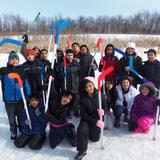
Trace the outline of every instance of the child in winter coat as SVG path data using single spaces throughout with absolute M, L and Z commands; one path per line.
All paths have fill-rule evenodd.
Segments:
M 36 150 L 41 149 L 42 146 L 46 139 L 46 132 L 45 132 L 47 121 L 44 112 L 45 108 L 43 104 L 41 103 L 40 102 L 40 96 L 37 94 L 32 94 L 29 101 L 30 103 L 28 109 L 29 114 L 30 118 L 30 120 L 27 119 L 27 117 L 25 109 L 23 109 L 22 116 L 22 134 L 16 139 L 14 143 L 16 147 L 20 148 L 25 147 L 28 143 L 29 148 Z M 29 123 L 31 123 L 31 130 L 29 127 Z
M 4 67 L 0 68 L 0 78 L 2 82 L 2 86 L 3 100 L 5 104 L 5 108 L 7 113 L 10 127 L 11 137 L 12 140 L 16 139 L 17 135 L 17 127 L 18 125 L 20 132 L 21 130 L 21 115 L 23 108 L 23 102 L 21 93 L 20 88 L 16 79 L 11 79 L 7 76 L 11 73 L 15 73 L 17 74 L 21 77 L 23 84 L 23 86 L 26 98 L 30 95 L 30 89 L 26 75 L 21 65 L 19 65 L 19 58 L 16 52 L 12 51 L 11 52 L 9 55 L 8 60 L 7 67 Z M 18 124 L 17 126 L 16 118 L 17 118 Z
M 99 69 L 100 73 L 101 72 L 111 66 L 113 67 L 113 71 L 108 75 L 107 74 L 107 78 L 109 78 L 113 80 L 115 82 L 116 82 L 116 78 L 118 63 L 118 58 L 115 56 L 114 47 L 112 44 L 107 44 L 106 48 L 105 49 L 105 56 L 101 58 L 103 59 L 100 60 Z
M 132 42 L 128 42 L 127 46 L 126 47 L 126 57 L 123 57 L 119 60 L 118 65 L 118 73 L 121 78 L 125 76 L 128 76 L 132 78 L 132 83 L 136 88 L 137 86 L 137 84 L 141 83 L 141 79 L 136 75 L 130 71 L 129 61 L 129 57 L 132 56 L 133 56 L 133 66 L 136 71 L 140 74 L 142 73 L 142 58 L 138 56 L 137 57 L 137 53 L 135 51 L 136 44 Z
M 148 60 L 144 62 L 143 69 L 143 76 L 148 80 L 154 83 L 156 88 L 158 88 L 159 90 L 160 86 L 160 63 L 156 58 L 157 54 L 156 56 L 156 51 L 153 49 L 149 49 L 151 50 L 148 50 L 147 54 Z
M 41 75 L 41 69 L 39 63 L 35 60 L 35 56 L 36 56 L 34 51 L 33 50 L 28 48 L 26 51 L 26 59 L 27 61 L 22 64 L 22 66 L 27 75 L 29 82 L 29 84 L 31 88 L 31 93 L 38 93 L 40 92 L 42 96 L 42 90 Z
M 41 69 L 40 67 L 41 71 L 41 84 L 43 79 L 43 86 L 42 86 L 44 94 L 45 94 L 45 98 L 46 96 L 47 91 L 48 87 L 49 77 L 51 74 L 52 78 L 51 86 L 50 95 L 52 97 L 54 97 L 57 93 L 55 89 L 54 77 L 55 75 L 53 69 L 51 69 L 51 64 L 49 60 L 48 59 L 48 51 L 46 49 L 42 49 L 40 53 L 40 58 L 39 62 Z M 51 100 L 50 101 L 51 103 Z
M 106 110 L 107 106 L 106 105 L 105 97 L 102 93 L 102 107 L 103 109 L 99 110 L 98 97 L 98 92 L 96 88 L 95 89 L 96 83 L 95 78 L 93 77 L 86 77 L 82 82 L 80 86 L 80 112 L 81 118 L 80 123 L 77 130 L 77 148 L 78 152 L 75 158 L 75 160 L 81 160 L 87 153 L 86 154 L 88 143 L 88 139 L 92 141 L 92 142 L 96 142 L 99 141 L 100 135 L 100 129 L 104 127 L 104 123 L 103 122 L 98 119 L 100 119 L 99 116 L 103 116 L 104 114 L 104 110 Z
M 87 45 L 81 45 L 80 48 L 81 52 L 80 63 L 81 67 L 81 71 L 80 80 L 83 80 L 85 77 L 90 76 L 95 77 L 95 71 L 98 67 L 98 66 L 95 60 L 94 59 L 93 64 L 91 64 L 93 57 L 90 53 L 88 48 Z
M 115 116 L 115 121 L 114 126 L 117 128 L 121 127 L 120 126 L 120 118 L 124 112 L 124 122 L 128 122 L 128 113 L 130 112 L 131 108 L 132 105 L 135 97 L 139 92 L 138 91 L 132 84 L 131 86 L 131 81 L 129 77 L 124 77 L 121 79 L 121 83 L 116 87 L 117 94 L 117 98 L 115 106 L 113 109 L 113 112 Z
M 74 98 L 72 93 L 69 91 L 65 91 L 60 94 L 59 95 L 55 101 L 53 105 L 53 106 L 50 107 L 47 113 L 47 116 L 50 123 L 49 141 L 50 147 L 52 148 L 56 148 L 65 138 L 74 148 L 76 145 L 76 134 L 75 127 L 72 123 L 67 120 L 67 114 L 69 107 L 73 101 Z
M 150 82 L 149 82 L 141 85 L 139 89 L 140 90 L 140 94 L 139 94 L 135 97 L 134 102 L 131 109 L 130 116 L 129 131 L 134 131 L 138 133 L 148 133 L 151 127 L 155 120 L 156 114 L 157 105 L 156 104 L 157 100 L 156 91 L 152 83 Z
M 61 71 L 61 68 L 64 61 L 64 54 L 62 50 L 61 49 L 57 49 L 57 57 L 54 64 L 55 79 L 54 82 L 55 80 L 55 88 L 58 93 L 60 93 L 63 89 L 63 78 L 64 76 Z

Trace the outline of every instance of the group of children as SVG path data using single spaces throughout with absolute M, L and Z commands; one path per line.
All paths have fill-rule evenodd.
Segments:
M 41 50 L 36 47 L 32 49 L 26 48 L 23 54 L 27 61 L 21 65 L 19 63 L 19 58 L 17 53 L 13 51 L 9 54 L 7 65 L 8 66 L 0 68 L 0 77 L 2 84 L 3 99 L 8 117 L 10 127 L 11 137 L 16 147 L 21 148 L 27 145 L 32 149 L 36 150 L 41 148 L 47 137 L 46 132 L 47 123 L 49 123 L 49 135 L 48 133 L 49 144 L 51 148 L 56 148 L 65 138 L 73 147 L 77 147 L 78 152 L 74 160 L 80 160 L 87 154 L 88 139 L 96 143 L 100 137 L 100 130 L 104 128 L 104 124 L 99 117 L 109 115 L 112 111 L 115 118 L 114 125 L 115 128 L 119 128 L 122 114 L 124 114 L 123 121 L 128 123 L 128 127 L 129 131 L 133 131 L 139 133 L 147 133 L 155 121 L 156 109 L 160 102 L 157 97 L 158 93 L 156 88 L 159 88 L 160 80 L 160 62 L 156 58 L 156 52 L 153 48 L 147 51 L 148 60 L 143 63 L 141 57 L 139 57 L 135 51 L 135 43 L 131 42 L 128 43 L 126 48 L 125 57 L 123 57 L 119 60 L 115 55 L 114 46 L 111 44 L 107 44 L 105 51 L 105 56 L 100 59 L 99 67 L 95 60 L 91 64 L 93 57 L 89 51 L 87 45 L 80 45 L 76 42 L 72 44 L 72 49 L 68 49 L 65 51 L 66 57 L 61 49 L 57 49 L 57 56 L 52 70 L 51 65 L 48 59 L 48 52 L 45 48 Z M 106 76 L 101 96 L 102 102 L 102 109 L 99 109 L 98 98 L 98 93 L 95 77 L 95 71 L 97 68 L 101 72 L 111 66 L 113 67 L 113 71 Z M 8 76 L 11 73 L 17 73 L 21 78 L 24 92 L 28 107 L 29 119 L 23 103 L 23 98 L 21 94 L 21 89 L 17 80 Z M 49 108 L 45 113 L 45 108 L 46 94 L 48 86 L 48 82 L 49 76 L 52 76 L 51 91 L 49 98 Z M 72 111 L 76 117 L 80 118 L 80 122 L 76 131 L 75 125 L 68 120 Z M 141 79 L 131 71 L 129 59 L 130 56 L 133 56 L 133 65 L 137 72 L 145 78 Z M 66 67 L 64 64 L 64 58 L 66 58 Z M 137 87 L 138 83 L 140 86 L 138 91 Z M 143 83 L 144 79 L 149 81 Z M 19 128 L 19 132 L 17 131 L 17 127 Z

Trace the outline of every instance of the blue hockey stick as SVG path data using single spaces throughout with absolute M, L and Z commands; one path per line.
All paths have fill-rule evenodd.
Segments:
M 13 44 L 18 46 L 22 46 L 23 44 L 23 43 L 17 40 L 12 39 L 8 38 L 6 38 L 0 41 L 0 46 L 1 46 L 7 43 Z

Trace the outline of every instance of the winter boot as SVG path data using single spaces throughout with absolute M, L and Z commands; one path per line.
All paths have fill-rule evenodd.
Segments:
M 11 140 L 16 140 L 17 136 L 17 134 L 13 133 L 11 133 L 11 138 L 10 136 Z
M 83 158 L 87 153 L 86 152 L 80 153 L 80 152 L 75 156 L 75 160 L 82 160 Z
M 114 127 L 116 128 L 120 128 L 120 120 L 119 119 L 115 119 Z

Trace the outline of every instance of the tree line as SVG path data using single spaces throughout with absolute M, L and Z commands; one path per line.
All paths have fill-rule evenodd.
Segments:
M 79 16 L 78 18 L 74 19 L 73 19 L 69 17 L 65 18 L 65 19 L 69 21 L 71 25 L 70 25 L 69 29 L 65 30 L 64 32 L 66 33 L 70 31 L 72 33 L 98 33 L 131 34 L 160 34 L 160 13 L 156 12 L 143 11 L 134 15 L 126 17 L 120 15 L 114 16 L 100 16 L 95 18 L 91 17 Z M 30 27 L 32 22 L 27 20 L 26 20 L 19 15 L 11 14 L 2 14 L 4 15 L 0 15 L 0 34 L 2 35 L 21 34 L 25 31 Z M 32 34 L 50 34 L 51 25 L 56 21 L 64 17 L 61 16 L 56 16 L 52 17 L 40 17 L 38 23 L 32 27 Z

